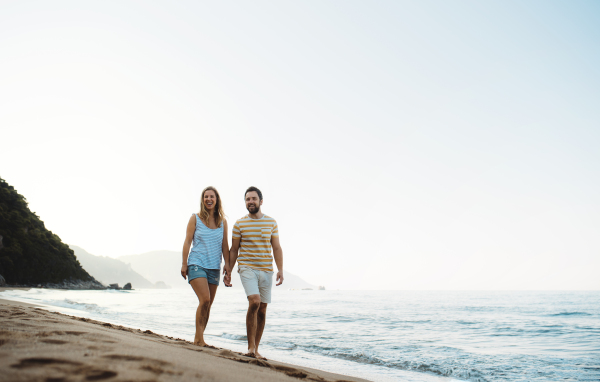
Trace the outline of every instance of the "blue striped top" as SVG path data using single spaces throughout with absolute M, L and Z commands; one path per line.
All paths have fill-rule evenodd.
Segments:
M 223 228 L 224 224 L 222 222 L 220 227 L 213 229 L 208 228 L 201 220 L 198 216 L 198 214 L 194 214 L 196 218 L 196 227 L 193 239 L 193 246 L 189 255 L 187 265 L 197 265 L 206 269 L 220 269 L 222 253 L 223 233 Z

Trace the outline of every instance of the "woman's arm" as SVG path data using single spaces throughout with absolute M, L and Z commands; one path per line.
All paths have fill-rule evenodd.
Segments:
M 223 272 L 225 275 L 224 282 L 226 286 L 231 286 L 231 270 L 229 258 L 228 231 L 228 226 L 225 218 L 223 221 L 223 234 L 222 253 L 224 260 L 225 265 L 224 266 Z
M 182 253 L 182 263 L 181 274 L 184 279 L 186 279 L 187 273 L 187 262 L 190 249 L 192 242 L 196 224 L 195 216 L 193 215 L 189 220 L 186 231 L 186 238 L 184 242 Z

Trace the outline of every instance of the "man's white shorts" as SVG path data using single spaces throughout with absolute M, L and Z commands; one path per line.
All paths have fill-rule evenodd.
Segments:
M 273 281 L 273 272 L 257 270 L 246 266 L 238 267 L 238 272 L 247 296 L 259 294 L 262 303 L 271 303 L 271 292 Z

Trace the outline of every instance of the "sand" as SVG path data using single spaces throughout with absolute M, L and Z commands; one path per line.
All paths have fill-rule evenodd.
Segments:
M 273 361 L 262 361 L 225 349 L 211 349 L 198 347 L 187 341 L 102 322 L 47 311 L 30 304 L 0 299 L 0 381 L 30 381 L 53 382 L 88 381 L 235 381 L 318 381 L 322 382 L 361 381 L 366 380 Z

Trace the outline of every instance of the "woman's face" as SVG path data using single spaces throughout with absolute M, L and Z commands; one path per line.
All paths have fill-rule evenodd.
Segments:
M 204 194 L 203 202 L 206 209 L 210 211 L 213 209 L 216 204 L 217 200 L 215 192 L 211 190 L 207 190 Z

